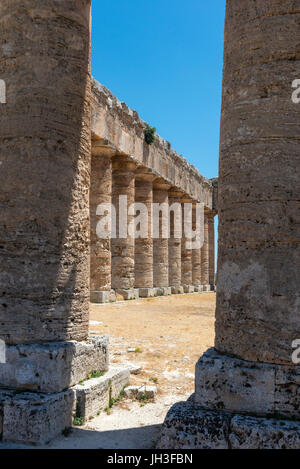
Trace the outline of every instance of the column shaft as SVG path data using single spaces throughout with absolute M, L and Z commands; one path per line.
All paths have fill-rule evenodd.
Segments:
M 192 283 L 195 287 L 199 287 L 202 285 L 201 272 L 201 247 L 197 247 L 192 250 L 192 266 L 193 270 L 192 279 Z M 196 209 L 194 206 L 193 211 L 193 231 L 196 231 Z M 200 236 L 200 232 L 198 235 Z
M 169 284 L 169 242 L 168 238 L 163 236 L 162 227 L 163 229 L 163 222 L 169 223 L 169 216 L 168 205 L 169 203 L 168 190 L 170 186 L 162 182 L 154 182 L 153 202 L 157 204 L 164 204 L 167 210 L 160 211 L 159 218 L 160 227 L 159 232 L 159 238 L 154 238 L 153 243 L 153 277 L 154 287 L 168 288 Z
M 85 340 L 88 332 L 89 300 L 89 191 L 91 142 L 90 121 L 90 76 L 89 67 L 90 45 L 90 1 L 51 1 L 43 2 L 15 0 L 0 2 L 0 43 L 9 45 L 2 54 L 0 66 L 0 76 L 7 84 L 7 103 L 1 106 L 0 127 L 1 169 L 0 174 L 1 196 L 0 261 L 1 293 L 0 316 L 0 338 L 10 344 L 76 339 Z
M 134 238 L 128 235 L 128 226 L 134 217 L 128 214 L 128 207 L 135 203 L 135 171 L 136 165 L 130 160 L 123 157 L 113 157 L 113 173 L 112 200 L 116 210 L 116 233 L 117 237 L 111 240 L 112 260 L 112 288 L 119 290 L 130 290 L 134 288 L 135 275 L 134 274 Z M 120 214 L 119 196 L 127 196 L 127 205 L 124 209 L 122 214 Z M 127 213 L 127 226 L 120 224 L 120 215 L 126 218 L 125 209 Z M 120 237 L 122 230 L 125 230 L 125 237 Z
M 214 220 L 214 215 L 212 214 L 208 216 L 208 231 L 209 253 L 209 283 L 212 290 L 214 290 L 215 280 L 215 241 Z
M 152 227 L 152 214 L 153 192 L 153 176 L 150 174 L 136 174 L 135 187 L 135 199 L 136 203 L 141 203 L 147 208 L 147 216 L 148 234 L 147 238 L 143 237 L 139 237 L 135 239 L 135 287 L 142 289 L 153 289 L 153 250 Z
M 193 281 L 193 275 L 192 254 L 192 250 L 189 245 L 191 242 L 191 238 L 186 234 L 185 217 L 185 211 L 186 209 L 185 204 L 191 204 L 194 202 L 188 198 L 182 198 L 182 232 L 181 255 L 181 283 L 184 288 L 186 288 L 186 292 L 189 292 L 188 289 L 191 288 Z
M 203 286 L 203 287 L 208 288 L 209 282 L 209 247 L 208 218 L 207 213 L 204 213 L 204 239 L 203 246 L 201 250 L 201 282 Z
M 170 234 L 168 251 L 169 253 L 169 285 L 176 289 L 172 291 L 179 291 L 181 287 L 181 252 L 182 222 L 181 199 L 183 194 L 180 191 L 172 190 L 169 193 L 169 209 L 176 204 L 175 210 L 170 212 Z

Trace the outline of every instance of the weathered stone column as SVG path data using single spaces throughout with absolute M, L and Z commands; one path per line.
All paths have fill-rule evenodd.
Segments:
M 140 218 L 140 222 L 137 228 L 142 236 L 135 239 L 135 287 L 139 289 L 139 297 L 149 297 L 154 296 L 153 283 L 153 249 L 152 226 L 152 214 L 153 192 L 153 180 L 155 177 L 153 174 L 149 173 L 142 169 L 137 169 L 135 176 L 135 200 L 136 204 L 142 204 L 147 209 L 147 214 L 140 210 L 137 205 L 137 214 Z M 146 229 L 146 223 L 147 225 L 147 233 L 141 232 Z
M 159 219 L 159 237 L 154 237 L 153 242 L 153 282 L 155 289 L 157 295 L 167 295 L 171 293 L 171 289 L 169 286 L 169 251 L 168 253 L 169 245 L 168 233 L 169 221 L 169 201 L 168 190 L 170 189 L 170 185 L 166 183 L 163 179 L 159 178 L 154 181 L 153 186 L 153 200 L 154 204 L 160 204 Z
M 111 291 L 111 241 L 110 237 L 104 237 L 97 233 L 97 225 L 103 217 L 107 218 L 110 215 L 108 207 L 112 204 L 112 157 L 115 152 L 112 148 L 105 146 L 101 140 L 92 140 L 92 147 L 91 175 L 90 198 L 90 213 L 91 235 L 90 262 L 91 266 L 90 289 L 91 301 L 95 303 L 107 303 L 115 298 Z M 107 208 L 97 213 L 100 204 L 107 204 Z
M 191 240 L 186 233 L 185 228 L 185 211 L 188 209 L 185 206 L 185 204 L 193 204 L 193 200 L 186 196 L 181 199 L 182 205 L 182 231 L 181 254 L 181 283 L 185 293 L 190 293 L 194 292 L 193 279 L 192 249 L 189 248 L 189 243 L 191 243 Z M 192 216 L 192 209 L 191 214 Z
M 201 247 L 197 247 L 192 250 L 192 282 L 194 287 L 194 291 L 199 292 L 203 291 L 202 287 L 201 266 Z M 196 229 L 196 208 L 194 205 L 193 210 L 193 230 L 195 233 Z M 197 235 L 200 236 L 201 232 Z
M 107 368 L 103 344 L 98 348 L 96 341 L 88 342 L 89 298 L 89 230 L 89 195 L 91 142 L 90 119 L 90 1 L 60 0 L 37 1 L 3 0 L 0 4 L 0 42 L 3 46 L 0 65 L 0 78 L 5 80 L 7 89 L 6 104 L 1 104 L 0 123 L 1 194 L 0 261 L 1 290 L 0 315 L 0 339 L 6 342 L 6 363 L 0 363 L 0 440 L 39 444 L 49 440 L 71 425 L 75 392 L 67 389 L 86 377 L 86 368 L 96 370 Z
M 170 211 L 170 221 L 169 219 L 170 227 L 170 234 L 168 251 L 169 255 L 169 285 L 171 288 L 172 293 L 183 293 L 183 289 L 181 281 L 181 253 L 182 231 L 182 218 L 181 201 L 183 193 L 175 188 L 169 190 L 169 209 L 173 208 L 175 209 Z
M 112 238 L 111 242 L 112 254 L 112 288 L 116 290 L 116 293 L 125 299 L 130 299 L 135 297 L 134 287 L 135 279 L 134 255 L 135 239 L 128 234 L 128 227 L 134 218 L 134 215 L 128 215 L 128 209 L 135 201 L 135 173 L 136 165 L 133 161 L 126 157 L 120 156 L 113 157 L 113 177 L 112 198 L 113 204 L 116 210 L 116 238 Z M 124 219 L 120 224 L 120 215 Z
M 182 436 L 187 429 L 193 436 L 193 444 L 200 448 L 298 448 L 300 443 L 300 369 L 298 363 L 299 352 L 293 353 L 293 341 L 300 339 L 300 268 L 299 213 L 300 209 L 299 108 L 291 99 L 291 82 L 299 76 L 299 56 L 296 44 L 299 38 L 300 9 L 294 2 L 273 0 L 250 2 L 227 0 L 225 36 L 219 191 L 219 242 L 215 348 L 207 351 L 196 366 L 196 405 L 176 406 L 167 417 L 165 429 L 173 423 Z M 179 434 L 173 426 L 172 433 L 164 432 L 162 446 L 179 445 L 177 438 Z
M 209 278 L 209 228 L 208 215 L 206 211 L 204 214 L 204 240 L 203 245 L 201 251 L 201 279 L 202 287 L 203 291 L 210 291 Z
M 214 215 L 215 214 L 211 213 L 208 216 L 208 239 L 209 261 L 209 283 L 211 291 L 214 291 L 215 287 L 215 240 L 214 219 Z

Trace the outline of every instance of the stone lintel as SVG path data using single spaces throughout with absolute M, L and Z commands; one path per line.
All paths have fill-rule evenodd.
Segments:
M 178 402 L 169 411 L 163 425 L 159 441 L 157 445 L 157 449 L 170 449 L 174 450 L 181 449 L 298 449 L 300 446 L 300 422 L 233 414 L 221 411 L 209 411 L 192 402 Z
M 246 361 L 220 354 L 212 348 L 207 351 L 200 359 L 196 365 L 195 380 L 195 401 L 204 408 L 212 410 L 217 409 L 222 409 L 233 412 L 253 414 L 260 416 L 267 416 L 278 415 L 287 418 L 300 419 L 300 366 L 293 365 L 289 366 Z
M 32 391 L 46 393 L 58 393 L 76 384 L 87 377 L 88 373 L 95 371 L 103 371 L 108 369 L 109 362 L 108 341 L 107 337 L 94 337 L 89 337 L 88 342 L 78 342 L 74 341 L 30 344 L 6 345 L 6 363 L 0 364 L 0 387 L 2 388 L 25 391 Z

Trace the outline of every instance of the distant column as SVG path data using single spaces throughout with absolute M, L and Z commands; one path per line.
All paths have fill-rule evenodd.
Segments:
M 125 299 L 129 299 L 134 297 L 134 282 L 135 278 L 134 271 L 134 239 L 128 235 L 128 225 L 134 217 L 128 214 L 128 207 L 135 203 L 135 171 L 136 167 L 135 163 L 126 157 L 117 156 L 113 158 L 113 173 L 112 196 L 112 201 L 116 211 L 116 238 L 112 238 L 111 242 L 112 262 L 112 288 L 116 290 L 116 293 Z M 121 214 L 126 223 L 119 224 Z M 125 195 L 127 198 L 127 205 L 124 197 Z M 124 196 L 120 201 L 119 196 Z M 123 211 L 120 213 L 120 209 Z
M 193 200 L 188 197 L 181 198 L 182 206 L 182 232 L 181 255 L 181 283 L 183 287 L 185 293 L 190 293 L 194 291 L 193 282 L 193 273 L 192 254 L 192 250 L 189 245 L 192 240 L 186 232 L 185 219 L 185 212 L 187 209 L 186 204 L 190 204 L 192 209 Z M 191 213 L 192 216 L 192 210 Z
M 163 224 L 164 222 L 168 227 L 169 221 L 169 208 L 168 210 L 169 198 L 168 191 L 170 187 L 163 179 L 159 178 L 154 181 L 153 186 L 153 202 L 160 205 L 162 209 L 159 213 L 159 238 L 154 236 L 153 243 L 153 283 L 156 288 L 156 294 L 161 295 L 169 294 L 171 291 L 169 287 L 169 241 L 167 236 L 168 235 L 162 232 Z
M 153 285 L 153 249 L 152 226 L 152 214 L 153 192 L 153 180 L 155 177 L 153 174 L 137 170 L 135 177 L 135 202 L 143 204 L 147 210 L 147 230 L 147 237 L 135 237 L 135 287 L 139 289 L 139 295 L 142 297 L 154 296 Z M 140 225 L 139 230 L 143 229 Z M 137 212 L 141 215 L 141 211 Z
M 208 219 L 208 228 L 209 250 L 209 282 L 211 290 L 214 291 L 215 287 L 215 240 L 214 219 L 214 214 L 209 214 Z
M 182 220 L 181 200 L 183 195 L 181 191 L 172 188 L 169 192 L 169 208 L 175 207 L 170 213 L 170 227 L 169 250 L 168 248 L 169 256 L 169 286 L 171 287 L 172 293 L 183 293 L 183 289 L 181 281 L 181 264 Z
M 203 246 L 201 250 L 201 280 L 202 286 L 204 291 L 210 291 L 209 280 L 209 246 L 208 225 L 208 216 L 206 212 L 204 215 L 204 241 Z
M 90 279 L 91 301 L 95 303 L 102 303 L 109 302 L 111 298 L 111 242 L 110 237 L 105 239 L 97 234 L 97 225 L 100 218 L 97 214 L 97 207 L 101 204 L 112 204 L 112 150 L 102 145 L 99 141 L 92 141 L 92 148 L 91 175 L 90 198 L 90 212 L 91 234 L 90 261 L 91 276 Z M 107 216 L 107 212 L 102 214 Z
M 193 270 L 192 281 L 195 291 L 202 291 L 201 269 L 201 247 L 195 247 L 192 251 L 192 264 Z M 193 230 L 195 233 L 196 229 L 196 208 L 194 205 L 193 210 Z M 200 236 L 200 232 L 198 235 Z

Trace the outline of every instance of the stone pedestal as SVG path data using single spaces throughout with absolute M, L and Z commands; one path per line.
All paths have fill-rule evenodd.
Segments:
M 143 296 L 141 290 L 153 290 L 153 249 L 152 226 L 152 214 L 153 192 L 153 179 L 156 177 L 142 170 L 137 170 L 135 176 L 135 199 L 137 214 L 140 221 L 137 227 L 139 233 L 135 240 L 135 288 L 140 288 L 140 296 Z M 154 296 L 150 294 L 147 296 Z M 142 203 L 141 207 L 138 206 Z
M 92 140 L 92 147 L 91 175 L 90 198 L 90 213 L 91 235 L 90 258 L 90 279 L 91 301 L 95 303 L 105 303 L 110 301 L 111 281 L 111 237 L 108 233 L 112 229 L 107 225 L 107 235 L 105 238 L 105 233 L 101 234 L 100 230 L 96 228 L 103 218 L 108 219 L 111 215 L 109 207 L 112 203 L 112 157 L 114 153 L 113 149 L 107 146 L 100 140 Z M 99 209 L 102 204 L 103 208 Z
M 182 286 L 181 279 L 181 253 L 182 231 L 182 219 L 181 200 L 183 195 L 181 191 L 171 189 L 169 192 L 170 223 L 170 235 L 168 248 L 169 260 L 169 284 L 172 288 L 172 294 L 175 288 L 177 290 Z
M 153 203 L 158 205 L 159 213 L 158 217 L 159 221 L 158 232 L 153 240 L 153 283 L 154 287 L 165 289 L 169 287 L 169 256 L 168 247 L 169 243 L 168 236 L 169 212 L 169 205 L 168 189 L 171 187 L 161 179 L 156 179 L 153 184 Z
M 112 196 L 113 204 L 116 210 L 116 237 L 111 239 L 112 257 L 112 287 L 117 292 L 125 290 L 133 290 L 135 281 L 134 266 L 134 254 L 135 238 L 128 235 L 128 226 L 135 216 L 127 214 L 129 207 L 135 203 L 135 172 L 136 166 L 133 161 L 121 156 L 113 157 L 113 183 Z

